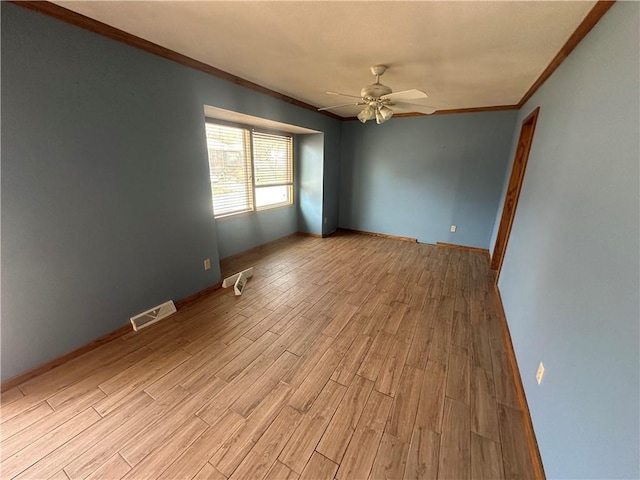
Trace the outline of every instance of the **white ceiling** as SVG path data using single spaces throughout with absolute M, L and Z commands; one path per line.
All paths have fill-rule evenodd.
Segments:
M 441 110 L 517 104 L 564 44 L 596 2 L 592 1 L 490 1 L 355 1 L 125 1 L 87 1 L 77 2 L 55 1 L 60 5 L 270 89 L 318 107 L 348 103 L 341 98 L 324 94 L 327 90 L 359 95 L 360 89 L 374 80 L 369 70 L 371 64 L 383 63 L 391 67 L 380 81 L 396 91 L 417 88 L 430 94 L 428 104 Z M 361 108 L 334 109 L 335 114 L 347 117 L 355 115 Z

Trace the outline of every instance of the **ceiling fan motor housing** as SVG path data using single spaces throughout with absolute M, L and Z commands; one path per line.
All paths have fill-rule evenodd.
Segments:
M 361 97 L 365 99 L 378 99 L 382 96 L 392 93 L 391 88 L 387 86 L 380 83 L 375 83 L 364 87 L 361 91 Z

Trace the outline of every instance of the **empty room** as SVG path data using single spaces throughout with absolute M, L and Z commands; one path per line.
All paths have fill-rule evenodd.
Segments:
M 448 479 L 640 479 L 640 3 L 597 1 L 548 2 L 340 1 L 1 2 L 1 142 L 0 477 L 10 479 Z

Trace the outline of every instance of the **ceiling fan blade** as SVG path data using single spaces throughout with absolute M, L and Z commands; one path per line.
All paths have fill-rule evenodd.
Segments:
M 402 102 L 394 102 L 389 106 L 395 110 L 401 110 L 407 112 L 414 112 L 426 114 L 431 114 L 436 112 L 436 108 L 428 106 L 417 104 Z
M 367 104 L 363 102 L 352 103 L 354 102 L 350 103 L 344 104 L 329 106 L 330 107 L 319 108 L 318 111 L 323 111 L 332 109 L 345 107 L 350 106 L 359 106 Z
M 385 99 L 389 98 L 389 99 L 401 101 L 408 100 L 414 100 L 426 98 L 429 96 L 425 92 L 415 89 L 410 89 L 412 90 L 407 90 L 388 94 L 381 97 L 381 99 Z
M 348 97 L 361 99 L 362 97 L 355 95 L 345 94 L 336 92 L 328 91 L 327 90 L 326 94 L 331 95 Z

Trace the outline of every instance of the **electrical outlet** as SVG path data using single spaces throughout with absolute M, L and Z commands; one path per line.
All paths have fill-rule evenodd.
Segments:
M 538 384 L 541 384 L 544 374 L 545 370 L 544 366 L 542 362 L 540 362 L 536 375 L 536 379 Z
M 450 231 L 453 233 L 455 233 L 457 228 L 456 225 L 451 225 Z
M 328 221 L 327 217 L 324 217 L 324 224 L 327 224 L 328 222 Z
M 207 257 L 204 261 L 204 270 L 209 270 L 211 267 L 211 260 L 208 258 Z

